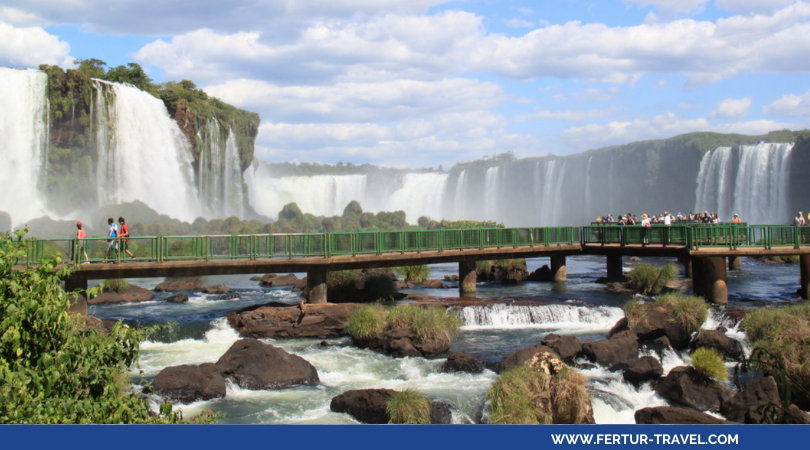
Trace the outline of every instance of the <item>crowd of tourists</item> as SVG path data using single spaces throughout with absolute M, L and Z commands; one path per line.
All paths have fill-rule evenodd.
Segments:
M 130 234 L 129 228 L 124 217 L 118 217 L 118 224 L 111 216 L 107 221 L 108 228 L 107 235 L 107 247 L 105 255 L 105 261 L 114 261 L 121 251 L 131 258 L 135 257 L 129 249 L 128 246 Z M 76 224 L 77 229 L 76 236 L 78 243 L 77 251 L 79 256 L 83 256 L 85 264 L 90 262 L 86 249 L 86 242 L 87 234 L 81 221 L 77 221 Z
M 716 224 L 721 223 L 718 214 L 706 211 L 702 213 L 696 212 L 691 212 L 685 215 L 680 212 L 674 215 L 667 211 L 657 215 L 652 215 L 642 214 L 640 219 L 632 213 L 620 214 L 615 218 L 611 213 L 604 216 L 597 217 L 595 222 L 602 224 L 635 225 L 639 225 L 648 226 L 656 224 L 670 225 L 674 223 L 695 223 Z M 742 223 L 739 214 L 734 213 L 731 223 Z

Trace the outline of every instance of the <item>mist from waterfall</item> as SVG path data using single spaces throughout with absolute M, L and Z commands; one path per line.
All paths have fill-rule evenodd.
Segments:
M 47 213 L 41 192 L 41 176 L 44 172 L 48 139 L 47 76 L 41 71 L 0 68 L 0 97 L 4 102 L 4 107 L 0 109 L 0 172 L 0 184 L 2 191 L 0 198 L 0 211 L 5 211 L 9 213 L 14 226 Z

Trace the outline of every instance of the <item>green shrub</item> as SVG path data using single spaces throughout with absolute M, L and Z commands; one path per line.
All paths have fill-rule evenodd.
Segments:
M 525 268 L 525 259 L 517 258 L 513 259 L 493 260 L 482 260 L 476 261 L 476 272 L 478 277 L 482 279 L 488 279 L 492 265 L 497 265 L 501 267 L 503 271 L 508 272 L 515 270 L 519 270 Z
M 457 314 L 440 306 L 430 306 L 425 308 L 419 307 L 413 317 L 413 321 L 411 327 L 417 334 L 420 339 L 431 339 L 442 336 L 449 340 L 456 334 L 461 324 L 461 321 Z
M 490 403 L 490 421 L 494 424 L 529 424 L 550 423 L 550 417 L 538 418 L 533 394 L 539 386 L 543 386 L 545 374 L 526 366 L 519 366 L 502 373 L 487 392 L 487 397 Z
M 626 317 L 629 319 L 634 318 L 641 310 L 641 303 L 637 299 L 633 298 L 624 303 L 622 307 Z
M 396 267 L 392 269 L 403 277 L 404 281 L 419 282 L 423 282 L 427 280 L 429 275 L 430 270 L 428 266 L 423 264 L 424 265 L 416 265 Z
M 62 261 L 57 257 L 43 259 L 38 267 L 13 271 L 16 262 L 25 258 L 25 243 L 20 242 L 22 231 L 15 240 L 0 234 L 0 353 L 0 423 L 30 424 L 95 423 L 175 423 L 181 421 L 181 416 L 171 411 L 171 403 L 161 405 L 159 414 L 153 415 L 146 400 L 132 392 L 126 373 L 128 367 L 137 361 L 143 332 L 118 322 L 109 333 L 86 326 L 82 317 L 68 313 L 71 297 L 60 288 L 60 279 L 69 274 L 70 268 L 55 270 Z
M 414 318 L 421 308 L 414 305 L 399 305 L 388 310 L 385 317 L 385 326 L 389 328 L 410 328 L 414 322 Z
M 121 293 L 125 291 L 129 288 L 129 282 L 125 279 L 105 279 L 101 284 L 101 290 L 104 292 L 110 292 Z
M 389 423 L 396 424 L 430 424 L 430 402 L 428 398 L 418 392 L 407 389 L 396 393 L 391 397 L 386 405 L 386 411 L 389 417 Z
M 722 356 L 715 350 L 711 348 L 700 347 L 691 354 L 692 366 L 702 375 L 722 381 L 728 380 L 728 372 L 724 364 Z
M 628 285 L 633 289 L 645 295 L 657 295 L 661 293 L 666 282 L 678 275 L 678 270 L 676 265 L 670 263 L 661 268 L 655 266 L 650 264 L 639 264 L 627 273 Z
M 364 305 L 356 310 L 349 318 L 347 322 L 347 331 L 354 339 L 366 339 L 380 332 L 384 329 L 386 312 L 380 304 Z
M 703 324 L 708 316 L 708 304 L 700 297 L 687 295 L 680 293 L 670 293 L 659 296 L 656 303 L 670 308 L 677 321 L 686 329 L 690 332 L 697 331 L 702 323 Z
M 350 287 L 354 287 L 360 280 L 361 276 L 359 271 L 355 270 L 343 270 L 341 271 L 331 271 L 327 272 L 327 288 L 330 290 Z
M 390 276 L 380 273 L 370 274 L 365 281 L 365 287 L 371 297 L 372 298 L 379 301 L 389 302 L 394 300 L 394 296 L 396 292 L 393 281 Z

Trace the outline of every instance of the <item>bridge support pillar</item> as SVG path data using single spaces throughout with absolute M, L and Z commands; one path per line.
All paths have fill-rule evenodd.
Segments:
M 739 256 L 729 256 L 728 259 L 728 270 L 733 271 L 738 271 L 742 270 L 742 258 Z
M 606 258 L 607 258 L 607 277 L 609 281 L 623 280 L 622 257 L 620 254 L 608 254 Z
M 327 271 L 323 269 L 315 269 L 307 271 L 307 295 L 308 303 L 327 303 Z
M 693 270 L 692 261 L 691 257 L 687 256 L 679 256 L 678 259 L 678 263 L 682 265 L 684 269 L 684 276 L 688 278 L 692 278 L 693 274 Z
M 724 257 L 692 257 L 693 273 L 693 287 L 695 294 L 704 297 L 709 303 L 724 304 L 728 303 L 728 291 L 726 283 L 726 262 Z
M 469 260 L 461 260 L 459 263 L 459 293 L 460 297 L 475 297 L 477 289 L 476 286 L 476 274 L 475 261 Z
M 567 281 L 566 255 L 551 255 L 551 265 L 552 281 L 557 282 L 563 282 Z
M 800 293 L 802 298 L 806 299 L 810 298 L 810 254 L 803 254 L 799 256 L 800 262 Z

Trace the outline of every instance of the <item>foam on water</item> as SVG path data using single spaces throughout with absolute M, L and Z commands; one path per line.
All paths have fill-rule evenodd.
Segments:
M 621 308 L 605 306 L 591 307 L 563 304 L 529 306 L 525 305 L 515 306 L 504 304 L 495 304 L 488 306 L 467 306 L 460 309 L 460 315 L 462 319 L 462 330 L 484 329 L 535 328 L 547 329 L 567 333 L 577 333 L 594 332 L 602 330 L 609 330 L 624 314 Z

